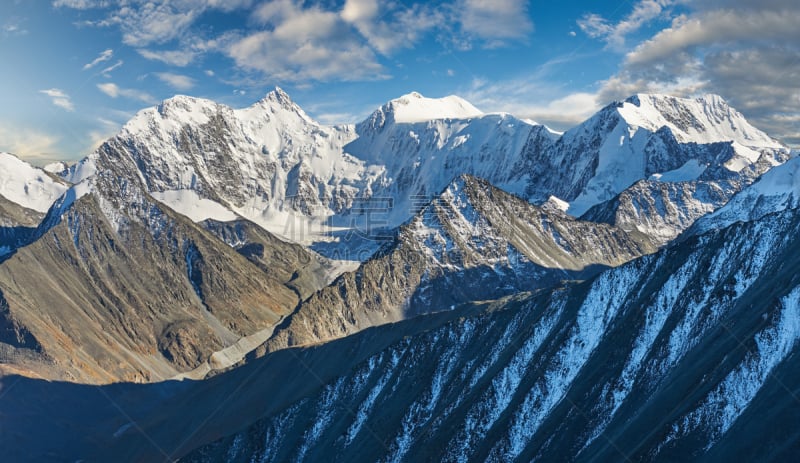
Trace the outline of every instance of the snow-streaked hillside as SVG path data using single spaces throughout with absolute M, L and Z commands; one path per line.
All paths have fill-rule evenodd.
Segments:
M 342 275 L 329 286 L 303 302 L 276 332 L 261 353 L 300 344 L 324 341 L 348 335 L 367 328 L 409 318 L 423 313 L 450 310 L 462 302 L 497 298 L 519 292 L 551 287 L 563 281 L 589 278 L 605 268 L 619 265 L 656 249 L 646 237 L 634 236 L 614 226 L 577 220 L 560 211 L 536 206 L 494 187 L 484 180 L 462 174 L 456 178 L 435 198 L 398 231 L 395 239 L 357 269 Z
M 797 432 L 793 426 L 800 406 L 792 393 L 799 386 L 797 349 L 800 336 L 800 279 L 796 271 L 800 215 L 788 210 L 695 237 L 680 247 L 672 247 L 604 272 L 591 281 L 533 295 L 526 294 L 489 304 L 479 314 L 466 305 L 460 315 L 431 329 L 424 317 L 404 324 L 392 343 L 368 353 L 363 348 L 393 335 L 392 329 L 363 333 L 341 344 L 342 350 L 362 354 L 361 361 L 329 376 L 314 392 L 270 409 L 262 419 L 190 454 L 184 461 L 204 462 L 222 458 L 235 462 L 333 458 L 343 461 L 615 461 L 626 458 L 636 461 L 790 461 L 797 449 Z M 312 354 L 314 347 L 294 352 L 294 356 Z M 318 349 L 337 349 L 335 341 Z
M 768 214 L 800 206 L 800 158 L 795 157 L 763 174 L 757 181 L 734 196 L 727 204 L 697 221 L 693 228 L 695 232 L 699 233 L 713 229 L 724 228 L 736 222 L 744 222 L 758 219 Z

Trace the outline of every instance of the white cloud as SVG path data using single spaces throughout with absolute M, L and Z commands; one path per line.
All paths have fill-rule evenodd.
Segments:
M 113 83 L 105 83 L 97 85 L 98 89 L 107 95 L 112 98 L 116 98 L 120 95 L 119 91 L 120 91 L 119 87 Z
M 461 0 L 455 4 L 456 11 L 460 11 L 460 20 L 465 33 L 489 41 L 488 44 L 495 46 L 502 44 L 507 39 L 525 39 L 534 29 L 528 13 L 528 2 L 517 0 Z
M 203 10 L 197 9 L 177 9 L 169 3 L 148 3 L 139 4 L 137 8 L 129 8 L 123 7 L 98 25 L 106 26 L 117 25 L 123 30 L 123 43 L 135 47 L 141 47 L 153 44 L 164 43 L 182 36 L 201 14 Z
M 100 63 L 110 60 L 113 56 L 113 49 L 106 49 L 98 55 L 99 56 L 89 63 L 88 63 L 83 66 L 83 70 L 87 70 L 92 68 Z
M 577 23 L 581 30 L 592 38 L 602 38 L 611 35 L 614 29 L 610 22 L 598 14 L 592 13 L 588 13 L 581 18 Z
M 375 0 L 347 0 L 340 13 L 341 19 L 356 29 L 367 41 L 372 48 L 380 54 L 387 55 L 398 49 L 413 47 L 422 35 L 444 22 L 444 15 L 442 11 L 425 4 L 413 4 L 409 6 L 403 6 L 388 2 L 379 2 Z
M 596 14 L 587 14 L 578 21 L 578 26 L 590 37 L 603 39 L 610 47 L 619 49 L 625 46 L 627 36 L 638 31 L 645 25 L 657 18 L 664 16 L 665 10 L 675 2 L 675 0 L 640 0 L 634 7 L 633 11 L 617 24 L 612 24 L 604 18 Z
M 584 121 L 590 117 L 600 109 L 595 93 L 577 92 L 556 99 L 542 104 L 536 104 L 532 105 L 526 109 L 527 117 L 554 128 L 562 130 L 570 128 Z
M 173 73 L 164 72 L 162 73 L 155 73 L 156 77 L 170 86 L 178 90 L 188 90 L 194 87 L 195 83 L 194 79 L 184 75 L 175 74 Z
M 51 102 L 56 106 L 70 112 L 74 111 L 74 106 L 70 98 L 66 93 L 59 89 L 55 88 L 44 90 L 40 90 L 39 93 L 45 94 L 51 98 Z
M 59 144 L 60 140 L 50 134 L 34 129 L 18 126 L 4 122 L 0 124 L 0 150 L 14 154 L 24 159 L 36 161 L 37 160 L 51 160 L 59 157 L 56 146 Z
M 184 67 L 192 63 L 199 54 L 193 50 L 180 50 L 156 51 L 145 49 L 138 49 L 137 52 L 146 59 L 160 61 L 166 64 L 179 67 Z
M 63 7 L 83 10 L 88 9 L 108 7 L 109 1 L 105 0 L 54 0 L 52 4 L 55 8 Z
M 262 25 L 264 29 L 246 36 L 228 46 L 227 53 L 241 68 L 259 71 L 277 80 L 298 81 L 360 80 L 383 77 L 383 69 L 372 50 L 353 32 L 337 13 L 314 7 L 304 9 L 289 0 L 264 3 L 253 15 Z
M 97 84 L 97 88 L 106 95 L 112 98 L 124 97 L 141 101 L 145 103 L 151 104 L 155 102 L 155 98 L 145 92 L 133 89 L 121 88 L 115 84 L 110 82 L 106 83 Z
M 120 28 L 123 34 L 123 43 L 135 47 L 141 47 L 168 42 L 185 36 L 187 32 L 202 14 L 210 10 L 232 11 L 241 8 L 248 7 L 254 2 L 250 0 L 180 0 L 157 2 L 142 0 L 93 1 L 89 0 L 56 0 L 53 6 L 80 9 L 112 9 L 105 18 L 98 21 L 89 21 L 85 24 L 103 27 L 115 26 Z
M 347 0 L 339 11 L 330 10 L 318 5 L 305 6 L 293 0 L 278 0 L 263 4 L 254 11 L 253 18 L 262 29 L 235 40 L 226 47 L 227 52 L 241 68 L 260 71 L 274 79 L 296 82 L 342 80 L 346 81 L 380 79 L 387 77 L 378 56 L 390 56 L 399 49 L 415 47 L 426 34 L 433 32 L 467 49 L 476 40 L 483 42 L 485 46 L 499 46 L 508 40 L 524 40 L 533 29 L 525 2 L 510 0 L 495 1 L 463 0 L 433 6 L 427 3 L 415 3 L 410 5 L 372 0 Z
M 121 126 L 121 124 L 115 122 L 104 118 L 97 118 L 97 128 L 89 131 L 88 136 L 89 143 L 84 150 L 87 152 L 93 152 L 104 142 L 118 133 Z
M 546 63 L 543 69 L 538 70 L 538 75 L 500 81 L 495 80 L 475 79 L 469 88 L 462 92 L 467 100 L 487 112 L 507 112 L 521 118 L 531 119 L 557 130 L 565 130 L 574 126 L 585 120 L 600 108 L 595 94 L 583 92 L 565 93 L 564 89 L 549 84 L 542 78 L 555 63 Z
M 22 24 L 25 20 L 22 18 L 11 17 L 6 20 L 0 27 L 0 31 L 4 37 L 22 36 L 28 34 L 28 30 L 24 28 Z
M 800 28 L 796 27 L 800 19 L 800 11 L 748 11 L 744 13 L 733 10 L 722 10 L 696 16 L 677 22 L 673 27 L 662 30 L 651 39 L 642 43 L 625 58 L 628 64 L 647 64 L 659 61 L 693 49 L 697 47 L 743 40 L 749 42 L 771 40 L 800 42 Z
M 86 0 L 56 0 L 53 5 L 80 9 L 101 8 L 106 12 L 99 21 L 87 21 L 87 25 L 119 28 L 124 43 L 135 48 L 142 57 L 175 66 L 187 66 L 209 51 L 221 52 L 231 57 L 240 69 L 265 75 L 274 80 L 287 81 L 300 85 L 315 81 L 346 81 L 382 79 L 387 77 L 382 61 L 400 49 L 415 47 L 424 37 L 433 35 L 443 43 L 469 49 L 475 42 L 487 47 L 503 46 L 509 41 L 525 41 L 533 30 L 527 2 L 518 0 L 450 0 L 438 3 L 420 2 L 404 3 L 373 0 L 346 0 L 338 6 L 331 2 L 306 2 L 298 0 L 278 0 L 267 2 L 248 0 L 173 0 L 165 3 L 145 0 L 90 1 Z M 195 27 L 199 17 L 211 10 L 230 11 L 252 7 L 250 22 L 247 28 L 228 30 L 211 37 L 208 29 Z

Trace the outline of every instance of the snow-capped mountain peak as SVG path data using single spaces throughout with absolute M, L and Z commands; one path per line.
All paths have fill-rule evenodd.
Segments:
M 207 124 L 213 114 L 217 112 L 218 104 L 210 100 L 183 95 L 177 95 L 163 101 L 156 106 L 143 109 L 136 113 L 133 118 L 126 123 L 121 130 L 121 134 L 130 134 L 146 132 L 160 127 L 164 130 L 178 130 L 185 125 L 200 125 Z
M 245 108 L 254 112 L 263 111 L 274 114 L 281 113 L 297 114 L 306 123 L 318 124 L 312 120 L 298 104 L 294 102 L 288 94 L 284 90 L 279 87 L 275 87 L 275 89 L 267 93 L 264 97 L 249 108 Z
M 719 95 L 709 94 L 694 98 L 682 98 L 657 94 L 637 94 L 625 100 L 618 109 L 619 114 L 631 126 L 644 128 L 653 132 L 665 127 L 670 129 L 678 141 L 685 142 L 708 143 L 733 141 L 750 148 L 782 148 L 781 144 L 754 127 L 737 111 L 733 108 Z
M 704 182 L 719 174 L 729 180 L 725 200 L 768 168 L 785 160 L 787 149 L 753 127 L 716 95 L 691 100 L 660 95 L 635 95 L 624 102 L 611 104 L 582 124 L 561 135 L 506 114 L 484 114 L 460 97 L 428 98 L 414 92 L 389 101 L 358 125 L 328 127 L 313 120 L 279 87 L 248 108 L 236 109 L 206 100 L 179 95 L 138 113 L 105 148 L 113 155 L 133 158 L 131 174 L 139 177 L 149 193 L 182 212 L 208 209 L 211 202 L 217 218 L 242 216 L 291 241 L 307 244 L 333 239 L 331 229 L 356 229 L 375 217 L 359 212 L 362 202 L 391 200 L 391 210 L 382 211 L 380 227 L 392 228 L 408 220 L 419 208 L 418 202 L 442 190 L 454 177 L 464 173 L 478 176 L 533 203 L 542 204 L 552 195 L 563 200 L 557 208 L 578 217 L 595 205 L 610 200 L 639 181 L 651 179 L 651 183 Z M 95 173 L 91 156 L 64 176 L 74 183 Z M 715 201 L 714 207 L 703 205 L 696 210 L 705 213 L 720 205 Z
M 483 115 L 483 113 L 466 100 L 454 95 L 438 98 L 427 98 L 417 92 L 412 92 L 388 102 L 375 111 L 368 121 L 377 121 L 381 127 L 385 121 L 397 123 L 415 123 L 443 119 L 467 119 Z
M 580 173 L 586 181 L 579 194 L 557 195 L 570 201 L 570 214 L 583 215 L 590 207 L 611 199 L 640 180 L 651 178 L 665 182 L 680 181 L 711 180 L 703 173 L 708 169 L 713 172 L 722 167 L 731 173 L 708 174 L 712 176 L 735 176 L 750 181 L 762 172 L 759 162 L 776 165 L 786 158 L 789 149 L 754 127 L 738 112 L 717 95 L 707 95 L 693 99 L 654 94 L 637 94 L 622 102 L 613 103 L 579 126 L 565 133 L 562 137 L 565 155 L 577 163 L 584 163 Z M 586 155 L 588 146 L 595 154 Z M 593 164 L 584 164 L 590 158 Z

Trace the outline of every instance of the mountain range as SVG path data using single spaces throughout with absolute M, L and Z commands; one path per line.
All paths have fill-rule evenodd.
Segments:
M 752 126 L 718 95 L 690 99 L 642 94 L 609 105 L 564 134 L 508 114 L 485 114 L 458 96 L 431 99 L 414 92 L 384 104 L 358 125 L 325 126 L 313 120 L 279 88 L 249 108 L 235 109 L 207 100 L 179 95 L 138 113 L 120 132 L 76 164 L 36 168 L 7 153 L 0 156 L 0 438 L 14 460 L 357 461 L 522 461 L 563 458 L 598 461 L 750 458 L 781 460 L 798 449 L 798 429 L 770 433 L 770 423 L 793 423 L 800 412 L 794 397 L 800 386 L 792 364 L 800 326 L 797 263 L 798 154 Z

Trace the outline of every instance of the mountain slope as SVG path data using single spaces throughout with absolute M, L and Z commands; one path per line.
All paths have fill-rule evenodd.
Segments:
M 698 221 L 693 229 L 694 233 L 701 233 L 708 230 L 723 228 L 737 222 L 752 221 L 768 214 L 789 209 L 796 209 L 800 204 L 800 158 L 795 157 L 784 164 L 767 172 L 748 188 L 741 191 L 722 207 Z
M 440 196 L 400 230 L 396 239 L 355 271 L 343 274 L 329 287 L 322 290 L 303 303 L 279 328 L 257 355 L 289 346 L 335 339 L 373 326 L 404 319 L 428 312 L 452 309 L 457 304 L 473 300 L 493 299 L 517 292 L 553 286 L 562 280 L 587 278 L 604 268 L 618 265 L 655 249 L 644 237 L 638 241 L 625 232 L 606 225 L 578 221 L 559 211 L 542 209 L 492 186 L 485 181 L 469 176 L 461 176 L 451 183 Z
M 119 381 L 149 381 L 165 379 L 200 366 L 216 351 L 232 345 L 241 338 L 270 329 L 296 306 L 302 293 L 310 293 L 326 282 L 308 277 L 300 284 L 295 275 L 324 273 L 324 264 L 299 246 L 281 242 L 260 229 L 258 239 L 269 240 L 270 254 L 261 257 L 260 265 L 271 270 L 266 272 L 200 226 L 160 204 L 144 191 L 131 160 L 108 144 L 95 155 L 96 174 L 66 192 L 36 230 L 37 240 L 13 252 L 0 266 L 0 329 L 4 334 L 0 342 L 6 362 L 33 375 L 92 383 Z
M 183 461 L 241 461 L 327 458 L 336 461 L 524 461 L 568 458 L 577 461 L 613 461 L 623 458 L 648 461 L 718 461 L 723 457 L 779 461 L 798 449 L 798 434 L 792 425 L 800 410 L 791 392 L 800 388 L 796 353 L 800 330 L 800 277 L 793 270 L 798 262 L 800 215 L 793 209 L 688 239 L 683 244 L 606 271 L 589 282 L 504 303 L 506 309 L 462 318 L 391 344 L 340 376 L 326 380 L 317 392 L 282 408 L 247 428 L 192 453 Z M 787 432 L 774 432 L 775 423 L 785 423 Z
M 724 166 L 693 166 L 688 169 L 684 167 L 676 171 L 653 175 L 648 179 L 639 181 L 610 200 L 592 207 L 581 218 L 588 220 L 612 224 L 627 230 L 636 230 L 649 236 L 660 244 L 665 244 L 674 239 L 701 217 L 722 207 L 735 195 L 754 181 L 762 174 L 775 167 L 776 163 L 784 161 L 788 153 L 783 151 L 773 152 L 765 151 L 755 163 L 737 172 L 730 171 Z M 733 150 L 730 144 L 715 144 L 710 146 L 720 148 L 724 154 Z M 696 178 L 691 174 L 687 176 L 687 171 L 696 173 Z M 694 170 L 702 167 L 702 172 Z
M 31 459 L 56 454 L 69 459 L 104 460 L 111 458 L 148 460 L 183 457 L 182 461 L 292 461 L 296 459 L 339 461 L 433 460 L 438 461 L 524 461 L 568 458 L 577 461 L 616 461 L 622 458 L 649 461 L 746 459 L 764 461 L 787 461 L 797 449 L 800 436 L 795 425 L 800 408 L 792 393 L 800 388 L 797 350 L 798 288 L 800 217 L 794 209 L 713 231 L 607 271 L 587 282 L 424 316 L 359 332 L 355 335 L 319 345 L 278 351 L 203 382 L 104 387 L 101 395 L 96 388 L 10 377 L 0 379 L 8 400 L 0 401 L 0 423 L 10 431 L 0 435 L 12 458 Z
M 68 188 L 67 184 L 41 169 L 36 168 L 10 154 L 0 152 L 0 261 L 15 249 L 28 243 L 35 238 L 35 230 L 49 208 Z

